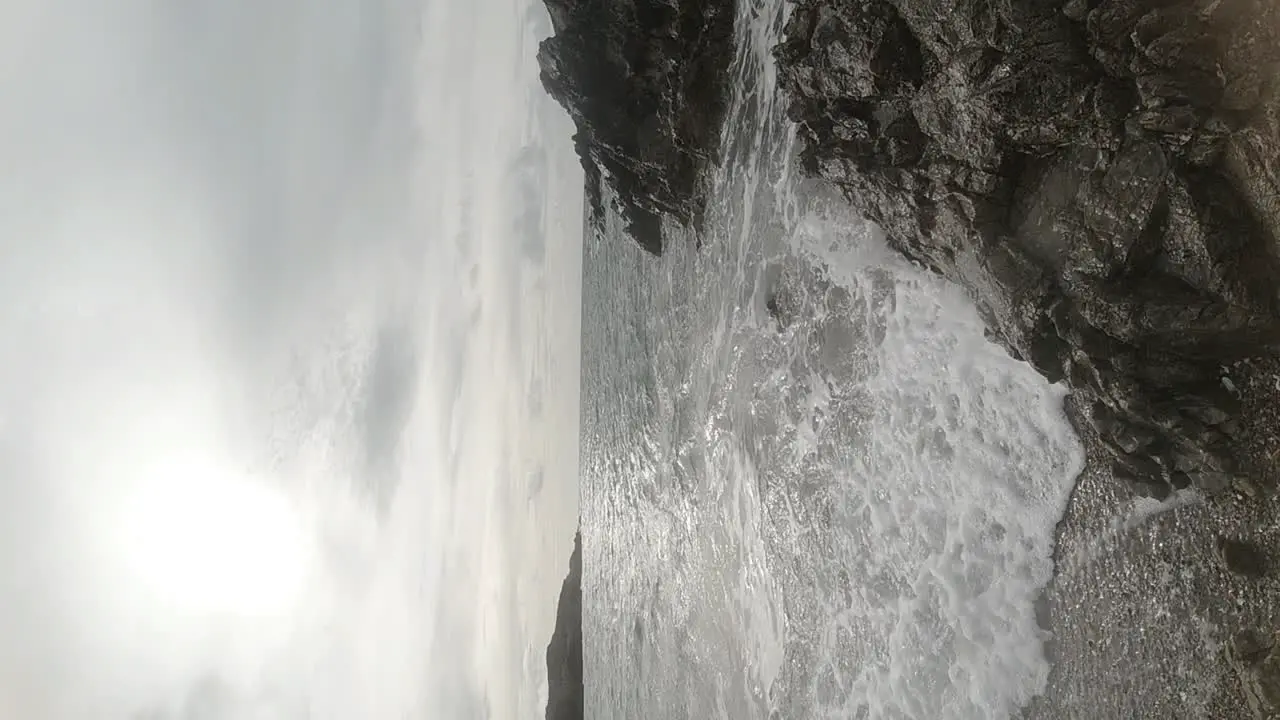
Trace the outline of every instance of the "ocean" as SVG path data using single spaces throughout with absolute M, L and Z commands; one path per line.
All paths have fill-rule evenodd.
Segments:
M 801 179 L 769 52 L 779 39 L 787 12 L 783 0 L 750 0 L 739 5 L 731 104 L 701 245 L 676 228 L 662 258 L 649 256 L 627 237 L 616 215 L 586 232 L 583 265 L 582 447 L 583 615 L 587 718 L 994 718 L 1014 716 L 1047 686 L 1050 669 L 1038 601 L 1053 575 L 1054 533 L 1086 458 L 1063 410 L 1065 392 L 987 340 L 979 313 L 962 291 L 893 254 L 879 234 L 826 189 Z

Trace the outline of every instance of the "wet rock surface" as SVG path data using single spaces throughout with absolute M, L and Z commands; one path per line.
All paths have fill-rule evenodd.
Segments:
M 1272 357 L 1280 338 L 1280 7 L 1264 0 L 1008 0 L 797 0 L 777 56 L 791 119 L 799 126 L 802 168 L 837 185 L 860 212 L 883 227 L 891 243 L 906 255 L 966 287 L 985 314 L 996 339 L 1051 380 L 1068 382 L 1075 397 L 1073 421 L 1092 430 L 1110 472 L 1142 495 L 1161 499 L 1184 487 L 1216 494 L 1259 474 L 1236 449 L 1251 433 L 1239 390 L 1249 359 Z
M 661 224 L 664 216 L 687 226 L 699 224 L 705 203 L 704 170 L 716 161 L 727 102 L 727 71 L 733 48 L 734 0 L 545 0 L 556 33 L 541 44 L 538 55 L 544 88 L 569 111 L 577 127 L 575 143 L 586 173 L 588 199 L 597 224 L 604 215 L 601 182 L 612 183 L 632 235 L 649 252 L 661 254 L 663 247 Z
M 582 720 L 584 712 L 581 571 L 581 537 L 579 532 L 575 537 L 575 545 L 570 561 L 570 568 L 562 587 L 557 610 L 556 623 L 546 653 L 548 676 L 548 697 L 545 717 L 549 720 Z
M 1231 647 L 1231 658 L 1240 680 L 1250 708 L 1257 718 L 1280 717 L 1280 649 L 1276 645 L 1277 637 L 1273 635 L 1265 636 L 1254 630 L 1247 630 L 1238 634 L 1233 640 Z

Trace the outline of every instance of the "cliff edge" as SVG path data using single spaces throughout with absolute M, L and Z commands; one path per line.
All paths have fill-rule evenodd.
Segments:
M 716 160 L 727 101 L 727 70 L 733 50 L 734 0 L 545 0 L 555 33 L 540 44 L 538 56 L 544 88 L 568 111 L 576 126 L 575 145 L 585 170 L 589 205 L 596 223 L 603 217 L 601 181 L 612 183 L 632 236 L 649 252 L 660 255 L 663 249 L 661 222 L 664 215 L 685 226 L 698 224 L 705 202 L 704 169 Z
M 1158 497 L 1191 485 L 1215 493 L 1248 472 L 1235 450 L 1251 430 L 1241 421 L 1238 362 L 1275 353 L 1280 338 L 1280 6 L 1269 0 L 798 0 L 776 54 L 791 119 L 798 125 L 805 171 L 834 183 L 863 215 L 881 225 L 897 250 L 967 288 L 985 314 L 994 337 L 1053 381 L 1066 380 L 1073 392 L 1073 420 L 1104 445 L 1115 474 L 1141 493 Z

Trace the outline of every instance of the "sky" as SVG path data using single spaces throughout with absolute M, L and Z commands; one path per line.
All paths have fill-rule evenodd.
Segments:
M 539 0 L 225 0 L 215 3 L 157 3 L 146 0 L 8 0 L 0 9 L 0 334 L 0 720 L 247 720 L 274 718 L 535 718 L 545 702 L 545 650 L 576 524 L 582 180 L 570 143 L 571 124 L 537 84 L 536 43 L 551 30 Z

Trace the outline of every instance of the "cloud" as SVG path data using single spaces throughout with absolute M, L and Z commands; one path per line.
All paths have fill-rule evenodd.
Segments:
M 524 659 L 546 639 L 532 636 L 530 617 L 552 616 L 558 584 L 529 597 L 525 578 L 564 563 L 558 547 L 538 552 L 541 531 L 503 492 L 533 477 L 526 434 L 548 431 L 520 416 L 529 370 L 521 308 L 540 318 L 547 304 L 512 279 L 522 262 L 555 263 L 572 239 L 546 232 L 557 219 L 551 198 L 579 195 L 581 178 L 555 170 L 575 165 L 563 123 L 550 137 L 528 34 L 543 10 L 532 0 L 517 8 L 498 1 L 214 3 L 71 0 L 56 7 L 31 0 L 0 6 L 0 149 L 9 170 L 0 179 L 0 570 L 0 716 L 43 720 L 475 717 L 538 716 Z
M 529 498 L 531 501 L 541 493 L 545 481 L 546 469 L 540 466 L 530 472 L 527 483 Z
M 510 204 L 514 208 L 512 236 L 518 238 L 520 251 L 527 260 L 539 265 L 545 262 L 547 243 L 545 221 L 546 188 L 550 173 L 546 147 L 539 144 L 530 144 L 523 147 L 513 161 L 508 172 L 508 180 L 510 184 Z
M 357 413 L 362 455 L 361 477 L 365 478 L 380 513 L 384 514 L 393 498 L 399 481 L 400 440 L 413 411 L 413 402 L 417 395 L 420 364 L 418 340 L 410 328 L 402 324 L 382 326 L 376 332 L 371 353 L 362 383 L 364 388 Z

